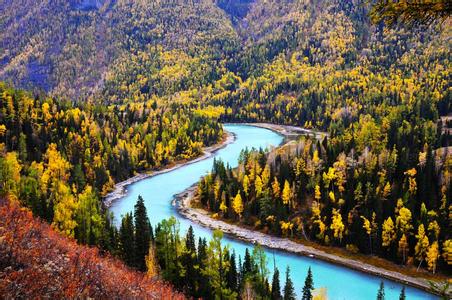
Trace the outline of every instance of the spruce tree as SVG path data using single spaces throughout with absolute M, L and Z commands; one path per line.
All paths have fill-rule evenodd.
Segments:
M 250 254 L 248 248 L 246 248 L 244 260 L 243 265 L 243 272 L 242 276 L 244 280 L 247 276 L 248 276 L 252 275 L 252 271 L 253 271 L 251 255 Z
M 403 285 L 399 298 L 399 300 L 405 300 L 406 298 L 405 292 L 405 288 Z
M 207 242 L 205 238 L 199 238 L 198 245 L 198 254 L 197 261 L 199 266 L 199 270 L 201 270 L 205 268 L 205 264 L 207 259 Z M 207 299 L 209 297 L 210 293 L 210 287 L 208 284 L 208 280 L 207 276 L 206 276 L 200 272 L 199 273 L 199 289 L 196 296 L 199 298 Z
M 197 255 L 194 235 L 192 226 L 190 226 L 185 238 L 185 248 L 181 258 L 182 265 L 185 270 L 184 279 L 184 283 L 187 294 L 191 296 L 196 296 L 196 288 L 197 284 L 199 272 L 196 268 L 197 262 Z
M 384 284 L 383 281 L 381 281 L 377 296 L 377 300 L 384 300 L 385 298 Z
M 187 232 L 185 241 L 186 247 L 190 252 L 196 253 L 195 237 L 194 234 L 193 228 L 190 224 L 190 226 Z
M 287 266 L 286 273 L 286 281 L 284 289 L 284 295 L 283 299 L 286 300 L 296 300 L 295 295 L 293 283 L 290 277 L 290 270 L 289 266 Z
M 279 300 L 282 298 L 281 293 L 280 283 L 279 272 L 278 268 L 275 268 L 272 280 L 271 295 L 271 300 Z
M 229 264 L 230 266 L 227 275 L 227 283 L 228 288 L 232 291 L 238 292 L 238 275 L 236 261 L 235 256 L 236 258 L 235 252 L 233 252 L 229 259 Z
M 146 267 L 145 258 L 148 253 L 149 249 L 151 235 L 150 224 L 147 213 L 143 198 L 139 195 L 135 208 L 134 216 L 135 222 L 135 236 L 136 258 L 136 268 L 142 271 L 146 271 Z
M 309 267 L 308 272 L 302 292 L 302 300 L 312 300 L 313 297 L 312 292 L 314 290 L 313 279 L 311 269 L 311 267 Z
M 119 248 L 120 255 L 123 260 L 128 266 L 133 267 L 135 264 L 135 246 L 134 227 L 132 215 L 131 213 L 127 213 L 123 218 L 121 223 L 120 232 L 119 230 L 120 250 Z

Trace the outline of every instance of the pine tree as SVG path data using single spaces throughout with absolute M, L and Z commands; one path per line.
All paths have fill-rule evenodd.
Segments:
M 302 300 L 312 300 L 313 297 L 312 292 L 314 290 L 313 279 L 311 269 L 311 267 L 309 267 L 307 276 L 305 280 L 305 284 L 302 291 Z
M 119 233 L 120 245 L 120 250 L 119 248 L 120 255 L 125 263 L 132 268 L 135 264 L 135 247 L 134 226 L 133 221 L 131 213 L 128 213 L 123 217 Z
M 243 265 L 243 271 L 242 276 L 244 279 L 248 276 L 252 275 L 253 268 L 252 267 L 252 263 L 251 256 L 249 252 L 248 247 L 245 252 L 245 255 Z
M 227 275 L 227 283 L 228 288 L 232 291 L 238 292 L 238 275 L 236 261 L 235 256 L 236 258 L 235 252 L 233 252 L 229 259 L 229 269 Z
M 196 289 L 198 278 L 199 273 L 196 266 L 200 266 L 197 263 L 197 254 L 196 250 L 195 239 L 192 226 L 190 226 L 187 232 L 185 239 L 185 248 L 181 258 L 182 265 L 185 270 L 184 279 L 184 284 L 186 288 L 187 295 L 193 295 L 196 293 Z
M 287 266 L 286 273 L 286 280 L 284 288 L 284 295 L 283 299 L 286 300 L 296 300 L 295 295 L 293 283 L 290 277 L 290 268 L 291 267 Z
M 274 300 L 279 300 L 283 297 L 281 295 L 280 280 L 279 275 L 279 271 L 276 267 L 273 275 L 271 291 L 271 299 Z
M 385 298 L 384 284 L 383 281 L 381 281 L 377 296 L 377 300 L 384 300 Z
M 196 253 L 196 249 L 194 233 L 193 228 L 190 224 L 190 226 L 187 232 L 185 241 L 186 247 L 186 248 L 192 252 Z
M 405 292 L 405 288 L 403 285 L 399 298 L 399 300 L 405 300 L 406 298 Z
M 145 258 L 148 254 L 150 242 L 151 235 L 148 216 L 147 217 L 147 213 L 143 198 L 139 195 L 137 202 L 135 206 L 134 218 L 135 224 L 135 239 L 136 253 L 135 251 L 136 259 L 136 266 L 138 270 L 145 271 L 146 269 L 146 265 Z

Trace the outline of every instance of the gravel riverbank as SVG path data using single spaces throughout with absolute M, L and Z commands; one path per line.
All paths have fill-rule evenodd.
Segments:
M 150 177 L 169 172 L 187 165 L 195 163 L 208 158 L 212 156 L 215 152 L 225 147 L 235 141 L 235 136 L 231 133 L 226 131 L 222 141 L 212 146 L 203 148 L 203 154 L 200 156 L 194 159 L 177 163 L 176 165 L 168 167 L 164 169 L 142 173 L 140 173 L 124 181 L 115 184 L 113 191 L 109 193 L 105 196 L 103 201 L 104 205 L 108 208 L 112 205 L 113 202 L 123 197 L 127 194 L 127 186 L 128 186 L 134 183 Z
M 196 223 L 213 230 L 218 229 L 231 236 L 238 239 L 255 244 L 256 243 L 268 248 L 276 249 L 326 261 L 370 274 L 382 277 L 407 285 L 422 289 L 431 293 L 435 293 L 426 279 L 411 277 L 395 271 L 388 270 L 359 261 L 348 258 L 341 257 L 318 249 L 295 242 L 287 238 L 282 238 L 273 236 L 257 231 L 251 230 L 219 220 L 211 218 L 208 212 L 202 209 L 191 207 L 191 202 L 195 197 L 198 185 L 194 185 L 175 196 L 175 204 L 178 211 L 182 216 Z

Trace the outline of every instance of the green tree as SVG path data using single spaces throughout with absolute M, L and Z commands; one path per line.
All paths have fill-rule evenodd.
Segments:
M 399 300 L 406 300 L 405 290 L 405 286 L 403 286 L 399 297 Z
M 150 243 L 151 233 L 150 228 L 150 224 L 143 198 L 139 195 L 137 202 L 135 205 L 134 215 L 135 227 L 135 244 L 136 266 L 138 270 L 145 271 L 146 269 L 146 265 L 145 258 L 148 254 Z
M 83 244 L 88 244 L 92 245 L 97 244 L 101 236 L 103 228 L 104 228 L 103 219 L 99 205 L 99 201 L 96 195 L 91 186 L 86 186 L 83 192 L 79 195 L 78 200 L 78 204 L 76 212 L 76 218 L 77 226 L 75 230 L 75 236 L 78 241 Z
M 290 277 L 290 268 L 291 267 L 287 266 L 286 273 L 286 280 L 284 288 L 284 292 L 283 299 L 286 300 L 295 300 L 296 298 L 293 283 Z
M 228 251 L 227 247 L 223 248 L 221 244 L 221 241 L 223 237 L 223 233 L 218 230 L 214 230 L 212 238 L 207 249 L 207 257 L 204 263 L 204 267 L 201 271 L 208 279 L 209 284 L 211 288 L 212 297 L 216 299 L 231 299 L 236 297 L 236 294 L 227 287 L 226 275 L 229 269 L 228 262 L 225 261 L 225 255 Z
M 384 284 L 382 280 L 380 283 L 380 285 L 377 295 L 377 300 L 384 300 L 385 298 Z
M 271 295 L 271 300 L 281 300 L 282 298 L 281 293 L 280 280 L 279 276 L 279 272 L 278 268 L 275 268 L 272 280 Z
M 302 300 L 312 300 L 313 296 L 312 293 L 314 289 L 313 276 L 312 277 L 311 267 L 309 267 L 307 276 L 306 277 L 304 286 L 302 290 Z
M 135 254 L 135 237 L 133 219 L 131 213 L 127 213 L 122 219 L 122 220 L 119 232 L 120 250 L 119 248 L 120 255 L 122 259 L 127 265 L 131 267 L 135 266 L 136 259 Z

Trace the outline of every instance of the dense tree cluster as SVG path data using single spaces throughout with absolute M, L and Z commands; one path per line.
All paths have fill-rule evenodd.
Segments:
M 245 122 L 261 121 L 302 126 L 325 131 L 323 139 L 304 138 L 267 154 L 263 151 L 246 151 L 241 155 L 239 168 L 233 170 L 216 160 L 212 171 L 199 185 L 199 202 L 217 216 L 245 223 L 273 234 L 314 240 L 319 243 L 382 256 L 403 264 L 414 263 L 432 270 L 447 270 L 451 262 L 450 212 L 452 195 L 450 141 L 451 82 L 450 77 L 450 28 L 385 28 L 384 23 L 370 24 L 369 16 L 370 2 L 334 0 L 239 0 L 85 1 L 77 0 L 7 2 L 1 3 L 0 41 L 0 78 L 19 86 L 43 89 L 64 98 L 34 97 L 0 82 L 0 196 L 21 202 L 59 231 L 85 244 L 98 245 L 123 259 L 129 266 L 172 281 L 177 288 L 194 297 L 262 297 L 292 299 L 294 292 L 288 279 L 282 291 L 277 270 L 269 287 L 261 249 L 241 260 L 220 244 L 221 238 L 217 233 L 211 241 L 196 241 L 191 232 L 181 237 L 176 220 L 167 220 L 152 230 L 141 198 L 134 212 L 123 217 L 119 232 L 99 199 L 111 189 L 114 183 L 141 172 L 198 156 L 202 147 L 219 141 L 223 132 L 218 120 Z M 379 20 L 395 21 L 420 17 L 429 24 L 432 8 L 445 18 L 451 7 L 444 2 L 425 1 L 424 9 L 414 11 L 403 1 L 374 1 Z M 307 299 L 312 297 L 309 276 L 302 294 Z M 202 287 L 207 277 L 210 287 Z
M 434 272 L 438 269 L 448 270 L 450 266 L 450 215 L 452 192 L 450 176 L 452 169 L 452 156 L 446 152 L 434 150 L 426 143 L 414 160 L 410 158 L 399 144 L 387 149 L 369 140 L 363 149 L 341 148 L 329 142 L 326 137 L 322 140 L 305 137 L 296 142 L 292 142 L 267 154 L 263 151 L 242 151 L 238 169 L 231 169 L 219 160 L 215 162 L 211 173 L 202 179 L 198 186 L 199 203 L 217 216 L 237 221 L 279 236 L 293 237 L 317 241 L 322 244 L 345 247 L 349 250 L 378 255 L 403 264 L 415 264 L 425 267 Z M 354 138 L 355 141 L 368 136 L 366 132 Z
M 107 231 L 112 221 L 105 214 L 99 198 L 112 188 L 115 182 L 126 179 L 138 172 L 161 167 L 178 160 L 190 159 L 201 154 L 202 147 L 217 142 L 222 136 L 222 129 L 208 109 L 192 111 L 180 105 L 166 105 L 155 99 L 141 103 L 108 106 L 89 104 L 75 106 L 71 103 L 47 98 L 34 98 L 24 92 L 8 88 L 5 84 L 0 84 L 0 187 L 2 196 L 18 199 L 25 205 L 31 208 L 34 214 L 41 217 L 54 224 L 55 228 L 83 243 L 108 245 Z
M 3 13 L 0 25 L 0 38 L 2 42 L 0 58 L 0 80 L 8 80 L 18 87 L 37 87 L 56 95 L 63 95 L 72 99 L 81 98 L 103 90 L 104 82 L 113 72 L 123 68 L 127 68 L 127 74 L 137 73 L 143 71 L 158 75 L 159 71 L 169 72 L 173 66 L 166 66 L 155 63 L 155 70 L 144 69 L 144 64 L 135 69 L 136 63 L 125 67 L 124 62 L 144 51 L 148 56 L 147 49 L 159 46 L 166 51 L 178 49 L 205 61 L 197 66 L 197 73 L 211 75 L 209 69 L 216 65 L 222 54 L 234 44 L 237 38 L 229 19 L 218 6 L 211 1 L 202 0 L 186 1 L 178 0 L 148 1 L 121 1 L 103 0 L 97 1 L 61 0 L 38 3 L 32 0 L 19 3 L 7 1 L 0 4 L 0 8 Z M 118 74 L 117 90 L 123 85 L 126 74 Z M 198 86 L 202 81 L 194 83 Z M 163 55 L 173 55 L 169 52 Z M 199 70 L 206 67 L 206 71 Z M 126 80 L 137 79 L 132 77 Z
M 295 299 L 295 294 L 289 268 L 287 268 L 285 276 L 285 284 L 282 291 L 280 286 L 279 270 L 275 267 L 271 286 L 269 280 L 268 260 L 262 246 L 256 245 L 252 251 L 246 250 L 244 257 L 239 256 L 226 245 L 222 244 L 223 233 L 219 231 L 214 231 L 212 239 L 208 241 L 204 238 L 196 239 L 191 225 L 184 237 L 180 231 L 178 220 L 173 217 L 156 225 L 154 233 L 149 222 L 142 198 L 139 195 L 135 209 L 134 216 L 130 213 L 123 216 L 119 231 L 114 233 L 117 243 L 115 247 L 118 255 L 131 267 L 145 271 L 152 277 L 159 277 L 171 283 L 180 291 L 191 297 L 206 299 L 286 299 L 290 300 Z M 299 293 L 304 294 L 306 289 L 308 297 L 302 299 L 312 299 L 312 293 L 314 289 L 312 274 L 309 268 L 304 290 Z

